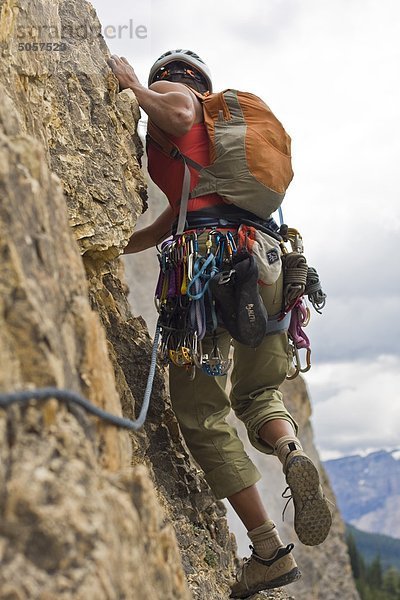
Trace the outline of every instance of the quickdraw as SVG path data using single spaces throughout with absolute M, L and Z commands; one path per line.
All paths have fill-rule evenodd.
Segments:
M 185 368 L 192 379 L 195 375 L 195 368 L 199 369 L 211 376 L 222 376 L 226 374 L 231 364 L 230 360 L 224 358 L 218 346 L 216 336 L 211 354 L 203 354 L 202 341 L 207 333 L 215 333 L 218 323 L 214 302 L 209 287 L 210 280 L 222 269 L 226 270 L 231 263 L 233 254 L 238 250 L 231 232 L 224 233 L 218 230 L 212 229 L 207 234 L 204 256 L 199 251 L 198 233 L 194 230 L 188 231 L 181 235 L 163 242 L 159 256 L 160 271 L 155 293 L 155 304 L 158 312 L 161 331 L 161 355 L 174 365 Z

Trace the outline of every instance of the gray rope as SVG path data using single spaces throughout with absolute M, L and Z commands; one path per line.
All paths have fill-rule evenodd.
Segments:
M 105 411 L 89 402 L 86 398 L 70 390 L 53 387 L 41 388 L 34 390 L 25 390 L 9 393 L 4 393 L 0 394 L 0 407 L 5 408 L 15 403 L 25 405 L 31 400 L 46 400 L 52 398 L 68 403 L 73 403 L 79 405 L 88 412 L 117 427 L 133 431 L 138 431 L 143 425 L 147 416 L 154 379 L 157 355 L 157 350 L 160 334 L 160 327 L 157 322 L 157 325 L 152 352 L 150 368 L 143 402 L 139 416 L 135 421 L 114 415 Z
M 320 314 L 326 303 L 326 298 L 327 296 L 322 290 L 320 281 L 319 276 L 315 268 L 309 266 L 307 274 L 307 279 L 305 293 L 308 297 L 316 311 Z
M 301 297 L 304 293 L 306 285 L 307 275 L 308 269 L 305 257 L 303 255 L 296 252 L 285 254 L 282 256 L 284 271 L 284 295 L 285 311 L 288 307 L 292 307 L 296 300 Z

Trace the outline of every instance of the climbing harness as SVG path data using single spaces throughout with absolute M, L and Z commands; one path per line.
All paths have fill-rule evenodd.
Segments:
M 155 293 L 155 302 L 159 315 L 158 324 L 160 328 L 162 358 L 175 365 L 186 369 L 191 380 L 195 377 L 196 368 L 211 376 L 226 376 L 232 361 L 223 355 L 218 345 L 217 327 L 223 325 L 240 343 L 248 343 L 244 336 L 235 337 L 235 307 L 233 297 L 241 260 L 247 255 L 256 255 L 262 272 L 263 265 L 259 261 L 264 257 L 266 275 L 259 279 L 259 285 L 267 285 L 275 282 L 283 266 L 283 306 L 280 314 L 267 320 L 262 336 L 288 330 L 289 348 L 293 363 L 288 375 L 288 380 L 311 369 L 311 351 L 310 342 L 304 330 L 310 319 L 310 311 L 305 302 L 306 295 L 317 312 L 321 313 L 326 301 L 326 296 L 322 290 L 317 270 L 307 265 L 302 237 L 298 231 L 281 223 L 278 232 L 263 231 L 264 240 L 260 238 L 258 228 L 243 223 L 229 229 L 210 227 L 205 223 L 202 227 L 185 230 L 163 242 L 158 256 L 160 271 Z M 212 340 L 212 351 L 204 353 L 202 342 L 207 334 Z M 303 365 L 299 355 L 304 352 L 305 356 Z M 227 315 L 233 315 L 227 324 Z
M 126 429 L 130 431 L 138 431 L 143 426 L 146 419 L 149 407 L 154 378 L 157 358 L 157 352 L 160 336 L 160 326 L 157 324 L 152 351 L 150 368 L 143 403 L 138 418 L 134 420 L 129 419 L 112 414 L 96 406 L 79 394 L 67 389 L 52 387 L 41 388 L 30 390 L 24 390 L 7 393 L 0 393 L 0 408 L 6 408 L 13 404 L 25 405 L 32 400 L 37 400 L 42 401 L 54 398 L 67 404 L 72 403 L 80 406 L 90 413 L 116 427 Z

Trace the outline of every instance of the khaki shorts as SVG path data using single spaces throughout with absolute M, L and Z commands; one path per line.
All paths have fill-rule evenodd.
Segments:
M 246 453 L 235 428 L 225 421 L 232 408 L 239 419 L 245 424 L 251 445 L 266 454 L 272 454 L 274 449 L 259 438 L 258 432 L 263 424 L 273 419 L 283 419 L 291 423 L 297 434 L 298 426 L 284 406 L 282 395 L 278 388 L 286 378 L 289 364 L 287 332 L 267 335 L 257 348 L 251 348 L 233 341 L 234 352 L 230 396 L 225 391 L 227 376 L 212 377 L 197 368 L 194 380 L 190 381 L 185 368 L 170 365 L 170 389 L 172 405 L 188 448 L 196 461 L 204 471 L 205 477 L 217 498 L 225 498 L 257 482 L 261 475 Z M 282 296 L 282 273 L 274 285 L 260 287 L 260 293 L 270 316 L 278 314 L 281 308 Z M 225 359 L 229 353 L 232 336 L 223 328 L 217 330 L 218 345 Z M 207 336 L 203 341 L 203 352 L 211 352 L 213 342 L 211 336 Z

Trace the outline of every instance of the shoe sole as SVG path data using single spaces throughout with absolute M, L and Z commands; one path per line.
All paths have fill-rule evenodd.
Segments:
M 264 590 L 276 588 L 285 586 L 298 580 L 301 578 L 301 572 L 297 566 L 290 571 L 284 575 L 280 577 L 260 585 L 256 587 L 251 590 L 244 592 L 240 594 L 231 595 L 230 598 L 248 598 L 256 593 Z
M 326 538 L 329 532 L 332 522 L 332 517 L 321 487 L 318 472 L 315 466 L 309 458 L 304 456 L 297 456 L 292 458 L 288 465 L 286 472 L 286 479 L 291 491 L 293 499 L 295 515 L 294 520 L 294 528 L 299 539 L 305 545 L 313 546 L 321 544 Z

